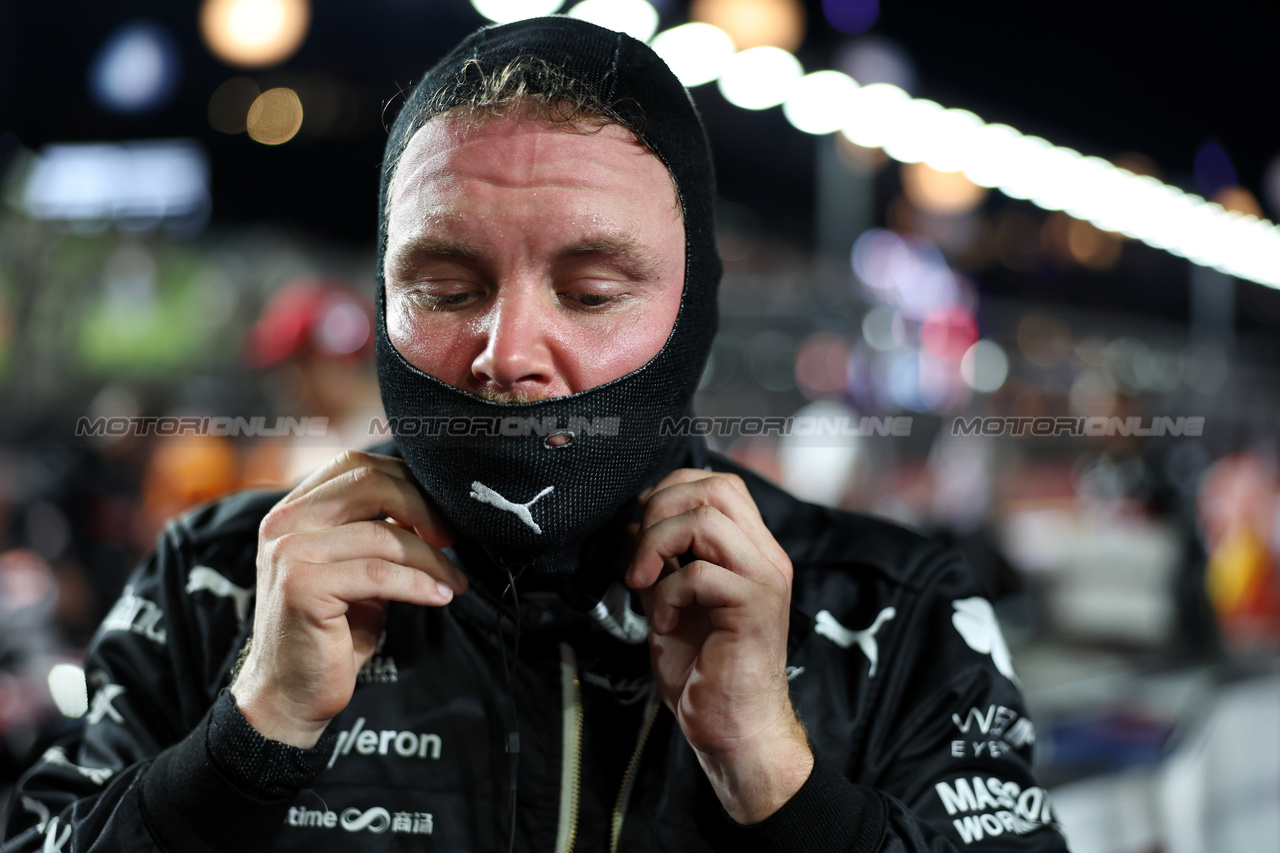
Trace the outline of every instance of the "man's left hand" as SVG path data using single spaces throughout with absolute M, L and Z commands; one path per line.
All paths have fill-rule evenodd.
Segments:
M 638 498 L 645 510 L 626 583 L 640 592 L 649 621 L 653 673 L 665 704 L 671 709 L 729 815 L 742 824 L 757 823 L 775 812 L 805 783 L 814 763 L 807 739 L 791 704 L 785 671 L 792 576 L 791 561 L 766 527 L 741 477 L 685 468 L 672 473 Z M 689 553 L 694 558 L 681 566 L 679 558 Z

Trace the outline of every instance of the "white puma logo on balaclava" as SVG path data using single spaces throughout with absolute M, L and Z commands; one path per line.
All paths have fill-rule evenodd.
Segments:
M 502 495 L 478 481 L 472 481 L 470 497 L 476 500 L 513 513 L 539 536 L 542 532 L 540 526 L 533 520 L 530 508 L 536 501 L 554 490 L 554 486 L 549 486 L 545 488 L 530 500 L 522 504 L 511 501 Z

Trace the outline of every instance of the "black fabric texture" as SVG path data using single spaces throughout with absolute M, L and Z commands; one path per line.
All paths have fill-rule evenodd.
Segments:
M 239 710 L 230 691 L 223 691 L 213 706 L 209 723 L 208 748 L 219 768 L 236 787 L 256 799 L 270 800 L 293 795 L 313 782 L 326 765 L 337 737 L 331 725 L 313 748 L 303 749 L 265 737 L 250 725 Z
M 662 421 L 688 413 L 717 326 L 716 293 L 722 270 L 715 244 L 713 216 L 714 180 L 707 138 L 688 93 L 653 50 L 631 37 L 571 18 L 551 17 L 480 29 L 430 70 L 410 95 L 392 129 L 385 153 L 380 202 L 376 351 L 382 400 L 401 453 L 429 497 L 462 534 L 482 544 L 496 562 L 522 567 L 526 581 L 564 578 L 579 568 L 584 542 L 647 485 L 659 480 L 676 439 L 663 433 Z M 678 190 L 686 233 L 686 274 L 678 318 L 662 350 L 643 367 L 608 384 L 560 398 L 529 403 L 495 403 L 450 386 L 414 368 L 393 347 L 386 332 L 383 270 L 387 236 L 385 212 L 391 171 L 413 134 L 426 122 L 428 104 L 438 112 L 460 103 L 475 86 L 478 76 L 463 67 L 471 59 L 492 72 L 519 55 L 535 55 L 599 92 L 666 166 Z M 521 435 L 452 435 L 427 421 L 439 417 L 489 419 L 519 418 L 574 431 L 574 440 L 565 446 L 547 447 L 544 428 Z M 514 514 L 476 499 L 479 483 L 514 503 L 525 503 L 552 486 L 531 508 L 538 532 Z
M 761 823 L 745 826 L 737 823 L 722 810 L 725 833 L 723 849 L 752 853 L 877 853 L 883 844 L 887 819 L 887 805 L 883 796 L 872 788 L 852 784 L 836 768 L 817 758 L 809 778 L 796 794 L 775 813 Z
M 261 849 L 278 833 L 297 793 L 313 783 L 330 756 L 336 737 L 331 728 L 310 751 L 264 738 L 243 718 L 228 691 L 223 691 L 200 723 L 186 738 L 158 755 L 148 769 L 141 788 L 145 822 L 159 845 L 172 853 Z

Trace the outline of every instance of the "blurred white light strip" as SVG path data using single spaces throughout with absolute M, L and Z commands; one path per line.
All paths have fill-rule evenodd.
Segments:
M 584 0 L 572 8 L 568 13 L 570 17 L 578 18 L 613 30 L 623 32 L 641 41 L 649 41 L 654 35 L 660 22 L 657 10 L 646 0 Z
M 652 39 L 651 46 L 686 87 L 691 87 L 710 82 L 720 77 L 729 59 L 735 55 L 736 48 L 730 36 L 719 28 L 709 24 L 695 22 L 681 25 L 660 33 Z
M 23 205 L 32 218 L 73 222 L 116 222 L 120 227 L 146 229 L 160 224 L 181 228 L 197 228 L 208 216 L 210 203 L 208 163 L 200 146 L 190 140 L 158 140 L 121 143 L 57 144 L 44 147 L 25 183 Z
M 907 163 L 923 162 L 940 171 L 960 171 L 977 184 L 1089 222 L 1104 230 L 1114 231 L 1224 273 L 1280 289 L 1280 228 L 1267 220 L 1224 210 L 1221 206 L 1148 177 L 1136 175 L 1097 157 L 1090 157 L 1000 124 L 988 124 L 972 113 L 913 98 L 895 85 L 881 83 L 860 87 L 853 79 L 832 70 L 803 75 L 799 60 L 778 48 L 754 48 L 737 54 L 729 36 L 712 25 L 692 22 L 657 34 L 651 44 L 687 88 L 717 80 L 727 100 L 746 109 L 762 109 L 782 103 L 787 119 L 801 131 L 817 134 L 839 131 L 858 146 L 883 148 L 889 156 Z
M 510 23 L 529 18 L 549 15 L 558 11 L 565 0 L 471 0 L 473 7 L 483 16 L 496 23 Z
M 802 77 L 803 71 L 801 64 L 791 53 L 776 47 L 760 46 L 737 53 L 728 60 L 719 79 L 719 87 L 724 97 L 731 103 L 744 109 L 759 110 L 779 105 L 786 100 L 790 91 Z

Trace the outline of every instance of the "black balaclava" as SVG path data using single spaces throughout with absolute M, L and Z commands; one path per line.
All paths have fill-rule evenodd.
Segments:
M 463 536 L 481 545 L 496 563 L 519 570 L 538 585 L 567 578 L 578 570 L 585 542 L 642 489 L 673 467 L 677 440 L 662 422 L 686 415 L 704 367 L 717 322 L 716 293 L 722 270 L 714 239 L 712 163 L 704 131 L 689 94 L 650 47 L 626 35 L 567 17 L 549 17 L 484 28 L 472 34 L 435 66 L 411 92 L 391 131 L 383 161 L 378 269 L 376 356 L 382 398 L 398 447 L 428 496 Z M 494 403 L 449 385 L 411 366 L 393 346 L 387 335 L 384 269 L 387 235 L 386 209 L 393 167 L 415 132 L 431 117 L 468 100 L 480 81 L 474 59 L 488 75 L 520 56 L 537 57 L 594 91 L 665 165 L 674 180 L 682 207 L 686 237 L 686 274 L 678 318 L 662 350 L 642 368 L 607 384 L 560 398 L 528 403 Z M 546 424 L 575 433 L 568 445 L 548 446 Z

